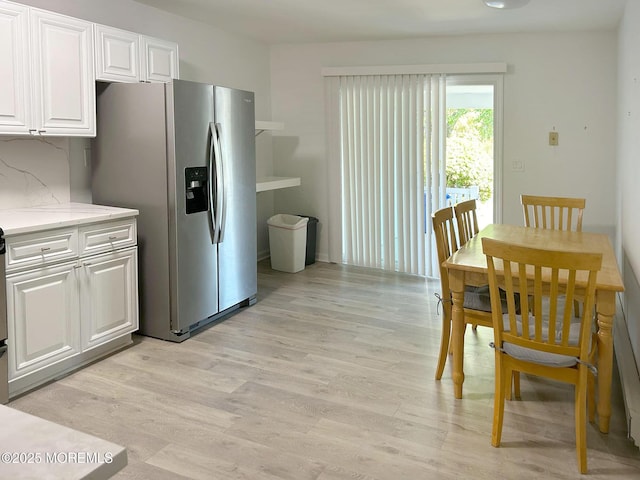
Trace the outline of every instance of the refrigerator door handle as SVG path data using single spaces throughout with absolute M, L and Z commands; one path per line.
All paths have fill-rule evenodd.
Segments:
M 217 132 L 213 123 L 210 123 L 210 130 L 211 138 L 209 155 L 207 160 L 208 182 L 208 189 L 207 189 L 209 208 L 209 226 L 211 235 L 212 243 L 216 244 L 216 221 L 217 209 L 213 199 L 215 198 L 214 191 L 214 172 L 213 168 L 216 144 L 217 144 Z
M 216 204 L 216 213 L 217 223 L 214 232 L 214 243 L 222 243 L 224 235 L 224 226 L 226 214 L 226 180 L 224 172 L 224 160 L 221 145 L 221 126 L 219 122 L 212 125 L 212 132 L 215 132 L 214 155 L 216 178 L 216 194 L 215 198 Z
M 221 243 L 224 236 L 224 223 L 226 206 L 225 197 L 225 190 L 224 161 L 222 157 L 222 149 L 220 143 L 220 123 L 211 123 L 211 132 L 213 136 L 211 140 L 213 148 L 213 165 L 215 173 L 216 190 L 215 199 L 215 219 L 218 221 L 214 223 L 213 238 L 213 243 Z

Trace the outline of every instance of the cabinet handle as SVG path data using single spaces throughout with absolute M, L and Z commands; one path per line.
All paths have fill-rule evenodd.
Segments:
M 107 238 L 111 241 L 117 240 L 119 238 L 116 236 L 110 236 Z
M 48 247 L 41 247 L 41 252 L 45 252 L 50 250 L 52 248 Z

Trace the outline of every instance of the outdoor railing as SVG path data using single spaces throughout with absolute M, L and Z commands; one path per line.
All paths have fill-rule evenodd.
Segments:
M 446 187 L 446 199 L 447 205 L 454 205 L 460 202 L 473 199 L 479 199 L 479 186 L 471 186 L 467 187 Z

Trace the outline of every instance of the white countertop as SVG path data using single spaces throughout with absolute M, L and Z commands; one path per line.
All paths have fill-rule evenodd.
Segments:
M 127 453 L 124 447 L 14 409 L 0 404 L 0 477 L 13 480 L 52 479 L 70 480 L 81 479 L 108 479 L 127 465 Z
M 4 210 L 0 210 L 0 225 L 6 236 L 28 233 L 57 228 L 132 217 L 138 215 L 138 210 L 133 209 L 78 203 L 67 203 L 65 204 L 55 204 Z

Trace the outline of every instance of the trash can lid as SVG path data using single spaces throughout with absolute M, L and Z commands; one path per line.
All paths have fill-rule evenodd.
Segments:
M 294 230 L 305 227 L 308 222 L 308 218 L 295 215 L 283 214 L 277 214 L 267 219 L 267 224 L 274 227 Z
M 309 223 L 317 223 L 319 222 L 318 218 L 312 216 L 304 215 L 299 214 L 298 216 L 304 217 L 308 218 Z

